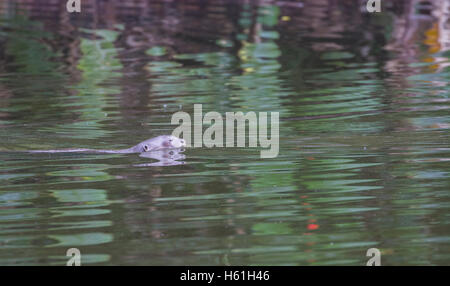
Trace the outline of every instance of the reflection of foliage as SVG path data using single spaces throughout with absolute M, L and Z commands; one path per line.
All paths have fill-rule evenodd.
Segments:
M 119 93 L 120 89 L 110 82 L 121 75 L 117 72 L 123 67 L 117 57 L 117 49 L 113 46 L 118 34 L 116 31 L 102 30 L 84 30 L 90 33 L 95 39 L 81 38 L 81 47 L 82 56 L 77 67 L 82 71 L 82 80 L 74 86 L 79 93 L 76 98 L 75 103 L 69 103 L 70 106 L 75 106 L 80 110 L 81 114 L 80 118 L 74 123 L 64 125 L 64 129 L 74 129 L 74 137 L 85 138 L 97 138 L 104 135 L 108 132 L 100 127 L 100 120 L 106 116 L 105 110 L 108 105 L 106 99 L 109 94 Z M 103 84 L 108 80 L 108 84 Z
M 279 12 L 279 7 L 269 5 L 258 8 L 258 16 L 255 23 L 252 23 L 251 17 L 251 13 L 245 10 L 241 14 L 241 23 L 244 32 L 239 36 L 241 40 L 242 46 L 238 53 L 242 74 L 231 78 L 230 84 L 233 91 L 233 96 L 236 100 L 236 104 L 251 110 L 268 111 L 277 111 L 286 116 L 286 111 L 282 106 L 282 97 L 289 94 L 281 88 L 282 81 L 277 74 L 281 66 L 277 59 L 281 54 L 278 46 L 275 42 L 279 37 L 278 32 L 272 30 L 272 27 L 277 24 Z
M 213 53 L 176 55 L 175 59 L 180 61 L 193 60 L 201 64 L 201 66 L 184 66 L 176 62 L 151 62 L 148 67 L 152 75 L 152 91 L 158 96 L 162 95 L 176 97 L 178 103 L 185 104 L 202 103 L 206 105 L 211 104 L 217 109 L 218 103 L 223 111 L 228 111 L 233 105 L 255 111 L 277 111 L 285 114 L 286 112 L 282 106 L 282 97 L 289 94 L 281 88 L 282 81 L 278 76 L 278 72 L 281 66 L 277 59 L 281 53 L 275 41 L 279 37 L 278 32 L 269 30 L 276 24 L 279 11 L 277 6 L 264 6 L 259 9 L 257 20 L 258 29 L 251 35 L 239 34 L 237 38 L 242 40 L 242 46 L 237 55 L 238 62 L 228 53 L 219 52 Z M 252 23 L 251 14 L 245 10 L 240 21 L 244 30 L 250 30 Z M 250 38 L 256 38 L 259 40 L 250 42 Z M 242 74 L 238 74 L 238 69 L 242 69 Z M 264 29 L 266 25 L 268 29 Z
M 253 232 L 257 235 L 284 235 L 292 233 L 293 231 L 289 226 L 288 224 L 284 223 L 257 223 L 252 226 Z
M 51 47 L 50 43 L 55 41 L 54 34 L 45 31 L 41 23 L 32 21 L 23 16 L 16 15 L 5 21 L 0 19 L 0 30 L 5 29 L 6 33 L 0 33 L 0 45 L 5 48 L 0 52 L 7 60 L 1 63 L 1 69 L 5 71 L 0 77 L 0 81 L 10 92 L 13 96 L 8 98 L 7 105 L 11 106 L 7 109 L 7 114 L 15 118 L 15 123 L 33 123 L 46 121 L 55 114 L 61 114 L 67 111 L 59 105 L 61 96 L 55 96 L 55 90 L 61 90 L 65 83 L 67 76 L 59 71 L 62 65 L 61 54 Z M 16 130 L 21 133 L 18 137 L 24 137 L 23 130 Z M 23 142 L 23 138 L 19 139 Z
M 322 54 L 322 59 L 326 65 L 332 67 L 332 70 L 326 69 L 320 72 L 315 72 L 310 75 L 306 75 L 307 79 L 307 84 L 312 85 L 312 88 L 305 86 L 301 97 L 296 97 L 292 99 L 295 104 L 292 107 L 293 113 L 301 115 L 307 119 L 316 119 L 314 120 L 298 120 L 290 123 L 298 129 L 319 132 L 335 130 L 357 132 L 375 132 L 384 127 L 378 122 L 371 120 L 370 116 L 377 113 L 382 106 L 382 99 L 377 95 L 383 90 L 382 81 L 373 77 L 379 72 L 374 63 L 355 63 L 349 64 L 344 61 L 353 58 L 353 55 L 347 52 L 331 52 Z M 327 88 L 317 88 L 317 85 L 323 85 Z M 357 121 L 353 120 L 356 116 L 360 119 Z
M 14 57 L 15 67 L 19 73 L 32 75 L 51 74 L 56 77 L 57 73 L 57 66 L 60 64 L 51 60 L 55 58 L 55 54 L 50 48 L 50 47 L 44 44 L 46 41 L 52 39 L 52 35 L 50 33 L 43 31 L 42 26 L 39 22 L 33 22 L 19 16 L 8 22 L 0 24 L 0 26 L 7 25 L 9 29 L 14 29 L 14 33 L 8 33 L 5 49 L 5 53 Z
M 50 235 L 49 238 L 54 239 L 58 242 L 50 246 L 52 247 L 58 247 L 65 246 L 69 247 L 78 246 L 97 245 L 110 242 L 113 240 L 113 236 L 108 233 L 94 232 L 96 233 L 84 233 L 65 235 Z M 101 255 L 102 259 L 105 255 Z M 94 259 L 94 262 L 97 262 L 96 259 Z
M 147 54 L 153 56 L 162 56 L 166 54 L 166 49 L 163 47 L 158 46 L 154 46 L 146 51 Z
M 197 103 L 201 102 L 207 107 L 217 106 L 218 101 L 222 103 L 230 101 L 225 95 L 229 95 L 227 84 L 231 75 L 230 73 L 235 63 L 234 59 L 228 54 L 224 53 L 203 53 L 205 54 L 180 55 L 174 56 L 178 61 L 193 60 L 202 64 L 202 66 L 193 68 L 184 66 L 177 62 L 161 61 L 155 61 L 150 63 L 148 68 L 154 77 L 150 79 L 152 82 L 152 91 L 155 96 L 164 96 L 164 100 L 168 100 L 168 97 L 173 97 L 179 103 L 184 105 Z
M 111 176 L 107 174 L 104 170 L 107 169 L 107 165 L 102 165 L 96 164 L 98 165 L 91 166 L 87 164 L 83 164 L 80 168 L 70 168 L 66 170 L 61 170 L 47 173 L 47 175 L 52 176 L 62 176 L 66 177 L 67 176 L 72 177 L 72 181 L 105 181 L 111 179 Z
M 94 30 L 90 32 L 96 37 L 101 37 L 101 39 L 90 39 L 82 38 L 81 43 L 81 50 L 83 55 L 79 62 L 78 67 L 83 73 L 83 81 L 77 86 L 83 89 L 92 88 L 88 91 L 92 91 L 95 88 L 96 93 L 105 94 L 117 93 L 119 89 L 114 87 L 108 88 L 99 85 L 104 81 L 119 75 L 114 73 L 118 71 L 123 67 L 117 57 L 117 51 L 113 44 L 117 37 L 118 33 L 114 31 L 104 30 Z

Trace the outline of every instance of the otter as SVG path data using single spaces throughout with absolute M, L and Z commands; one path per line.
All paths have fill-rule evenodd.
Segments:
M 186 147 L 186 143 L 184 139 L 181 139 L 175 136 L 169 135 L 162 135 L 144 141 L 130 148 L 126 149 L 111 150 L 93 149 L 77 148 L 79 149 L 70 149 L 48 150 L 33 150 L 27 151 L 33 153 L 66 153 L 77 152 L 100 153 L 114 153 L 118 154 L 139 153 L 149 152 L 159 150 L 175 148 L 179 148 Z

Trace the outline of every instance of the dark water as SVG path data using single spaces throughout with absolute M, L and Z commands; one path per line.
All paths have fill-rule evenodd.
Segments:
M 445 27 L 444 0 L 418 10 L 410 9 L 417 1 L 385 1 L 383 13 L 369 14 L 360 11 L 359 1 L 303 1 L 303 9 L 284 1 L 194 1 L 173 3 L 161 1 L 137 1 L 127 4 L 122 1 L 83 1 L 82 13 L 68 15 L 63 4 L 42 6 L 7 0 L 0 4 L 0 265 L 66 265 L 66 249 L 76 246 L 81 252 L 84 265 L 365 265 L 367 248 L 380 248 L 382 265 L 450 265 L 450 180 L 449 45 Z M 175 126 L 170 124 L 172 113 L 181 110 L 192 113 L 194 103 L 201 103 L 206 111 L 275 111 L 280 113 L 280 153 L 275 159 L 260 159 L 260 148 L 191 148 L 180 154 L 182 165 L 160 166 L 157 160 L 133 154 L 29 154 L 20 151 L 31 149 L 94 148 L 126 148 L 153 136 L 171 133 Z

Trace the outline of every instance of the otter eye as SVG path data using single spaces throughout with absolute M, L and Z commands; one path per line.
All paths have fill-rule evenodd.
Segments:
M 149 149 L 148 145 L 144 145 L 143 147 L 145 152 L 147 152 Z

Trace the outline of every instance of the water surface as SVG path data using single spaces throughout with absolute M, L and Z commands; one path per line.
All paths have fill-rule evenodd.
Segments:
M 450 127 L 449 101 L 450 55 L 443 40 L 442 18 L 426 13 L 410 26 L 402 24 L 409 16 L 408 1 L 386 1 L 386 11 L 377 15 L 362 13 L 356 1 L 303 1 L 303 7 L 272 1 L 219 1 L 179 3 L 160 1 L 137 1 L 133 4 L 97 1 L 86 2 L 83 13 L 68 15 L 63 5 L 48 4 L 45 9 L 18 1 L 1 1 L 0 10 L 0 265 L 66 265 L 66 249 L 75 247 L 81 250 L 83 265 L 365 265 L 367 248 L 380 248 L 383 265 L 446 265 L 450 263 L 449 195 Z M 127 148 L 153 136 L 171 133 L 175 126 L 170 124 L 172 114 L 180 110 L 192 113 L 194 103 L 202 103 L 204 111 L 280 112 L 280 153 L 275 159 L 260 159 L 260 148 L 188 148 L 176 160 L 185 164 L 158 164 L 158 160 L 133 154 L 30 154 L 21 151 L 31 149 L 93 148 L 112 149 Z

